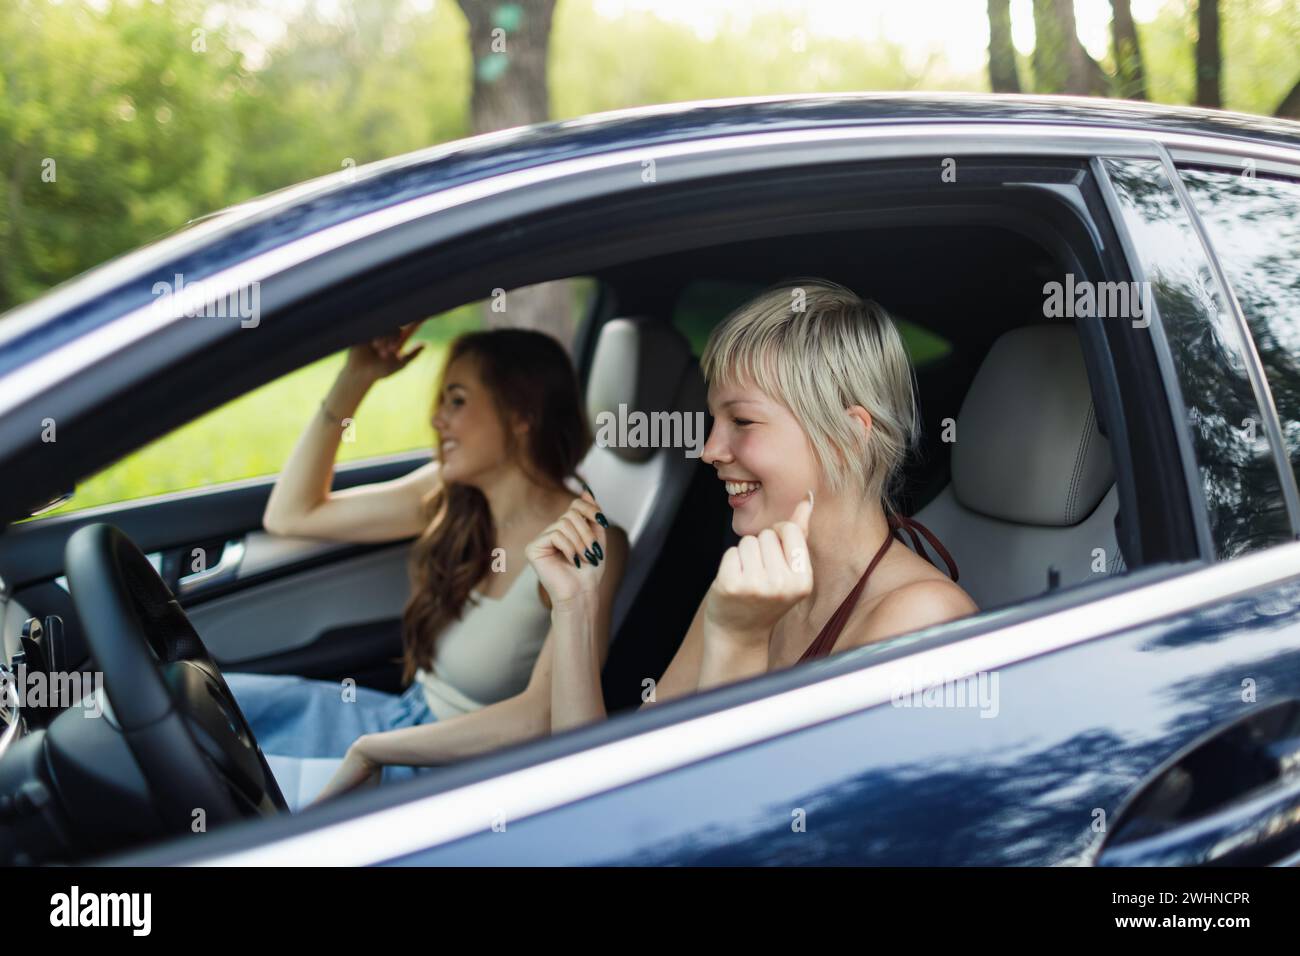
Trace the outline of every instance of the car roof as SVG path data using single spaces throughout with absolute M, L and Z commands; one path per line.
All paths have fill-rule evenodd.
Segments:
M 617 111 L 505 130 L 439 145 L 307 181 L 197 219 L 175 233 L 92 269 L 0 317 L 0 374 L 112 318 L 153 299 L 152 285 L 180 273 L 190 282 L 301 237 L 380 209 L 455 186 L 557 161 L 617 151 L 730 136 L 850 126 L 949 123 L 1055 124 L 1200 134 L 1300 148 L 1300 123 L 1230 112 L 1093 98 L 944 93 L 890 94 L 819 94 L 685 102 Z

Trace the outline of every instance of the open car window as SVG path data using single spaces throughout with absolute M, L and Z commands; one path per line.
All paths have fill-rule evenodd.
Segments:
M 347 358 L 343 349 L 251 391 L 183 425 L 79 483 L 71 500 L 33 520 L 88 508 L 274 474 L 282 468 L 300 434 Z M 352 423 L 344 430 L 336 461 L 342 463 L 431 447 L 428 409 L 432 406 L 436 377 L 451 340 L 462 333 L 510 323 L 510 313 L 502 310 L 502 296 L 468 304 L 427 318 L 406 347 L 424 344 L 421 352 L 407 368 L 376 383 L 364 399 Z M 595 281 L 579 277 L 557 283 L 572 302 L 572 314 L 557 326 L 572 340 L 573 329 L 593 299 Z

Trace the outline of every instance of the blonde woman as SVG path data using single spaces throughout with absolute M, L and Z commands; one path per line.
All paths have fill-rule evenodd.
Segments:
M 950 557 L 928 531 L 895 513 L 892 498 L 901 465 L 917 434 L 917 417 L 909 360 L 895 323 L 881 307 L 832 282 L 810 279 L 770 289 L 726 318 L 713 332 L 702 357 L 714 424 L 701 458 L 713 467 L 730 503 L 739 544 L 727 551 L 679 649 L 657 685 L 652 702 L 661 702 L 975 613 L 978 607 L 958 584 Z M 605 717 L 599 677 L 600 622 L 605 615 L 601 568 L 574 568 L 575 538 L 604 540 L 596 501 L 586 494 L 569 509 L 578 528 L 554 526 L 529 545 L 528 556 L 552 600 L 551 727 L 554 732 Z M 902 544 L 899 531 L 922 532 L 949 565 L 946 575 Z

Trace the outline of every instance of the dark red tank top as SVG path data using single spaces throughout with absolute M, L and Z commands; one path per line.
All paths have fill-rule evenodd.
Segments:
M 935 563 L 924 550 L 917 532 L 926 539 L 947 566 L 949 576 L 955 583 L 958 578 L 958 570 L 949 552 L 927 528 L 910 518 L 898 516 L 889 516 L 889 530 L 884 541 L 867 567 L 863 575 L 797 662 L 801 663 L 827 656 L 834 646 L 870 576 L 894 539 L 903 540 L 899 531 L 906 531 L 910 537 L 916 553 Z

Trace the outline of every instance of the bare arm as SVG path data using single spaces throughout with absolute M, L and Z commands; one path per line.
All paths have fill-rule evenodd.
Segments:
M 802 597 L 811 592 L 812 574 L 807 558 L 806 537 L 814 500 L 810 489 L 807 499 L 796 505 L 790 520 L 779 522 L 757 535 L 743 535 L 737 545 L 725 550 L 718 571 L 679 650 L 664 677 L 669 696 L 699 691 L 768 672 L 771 636 L 776 623 Z
M 625 567 L 628 550 L 627 535 L 621 528 L 613 527 L 606 532 L 605 559 L 608 563 L 593 602 L 589 598 L 569 603 L 557 603 L 552 610 L 552 633 L 556 638 L 555 668 L 550 680 L 551 702 L 551 729 L 553 733 L 605 718 L 606 714 L 601 684 L 601 674 L 608 652 L 614 598 Z
M 553 642 L 549 633 L 534 667 L 528 686 L 521 693 L 477 710 L 441 721 L 363 736 L 352 746 L 373 763 L 383 765 L 436 766 L 494 750 L 500 747 L 541 736 L 549 730 L 551 658 Z
M 447 720 L 363 736 L 350 747 L 341 768 L 317 798 L 317 802 L 336 796 L 373 778 L 383 765 L 438 766 L 541 736 L 552 729 L 553 655 L 556 643 L 554 622 L 536 661 L 527 688 L 515 696 Z M 627 537 L 620 529 L 611 529 L 609 556 L 611 563 L 601 585 L 609 588 L 609 607 L 621 576 L 627 555 Z M 598 658 L 603 664 L 608 644 L 608 617 L 607 613 Z M 599 695 L 598 669 L 596 687 Z
M 358 542 L 377 542 L 403 539 L 420 533 L 425 526 L 420 503 L 423 496 L 435 485 L 438 463 L 433 461 L 397 479 L 331 492 L 335 459 L 343 433 L 339 421 L 351 418 L 371 386 L 382 376 L 404 366 L 419 350 L 402 357 L 380 355 L 369 343 L 350 350 L 348 361 L 303 432 L 273 488 L 263 514 L 263 526 L 273 534 L 306 536 Z
M 597 641 L 597 609 L 586 602 L 552 611 L 552 632 L 557 638 L 556 674 L 552 680 L 552 730 L 559 730 L 603 719 L 607 716 L 601 691 L 600 676 L 604 660 L 603 656 L 598 660 L 592 649 Z M 703 643 L 703 603 L 700 604 L 683 641 L 668 667 L 641 705 L 641 709 L 666 700 L 690 695 L 698 689 Z
M 549 633 L 534 667 L 528 686 L 521 694 L 446 720 L 362 736 L 350 746 L 340 767 L 313 803 L 330 799 L 369 782 L 376 782 L 383 765 L 437 766 L 544 735 L 549 728 L 551 652 L 553 642 Z

